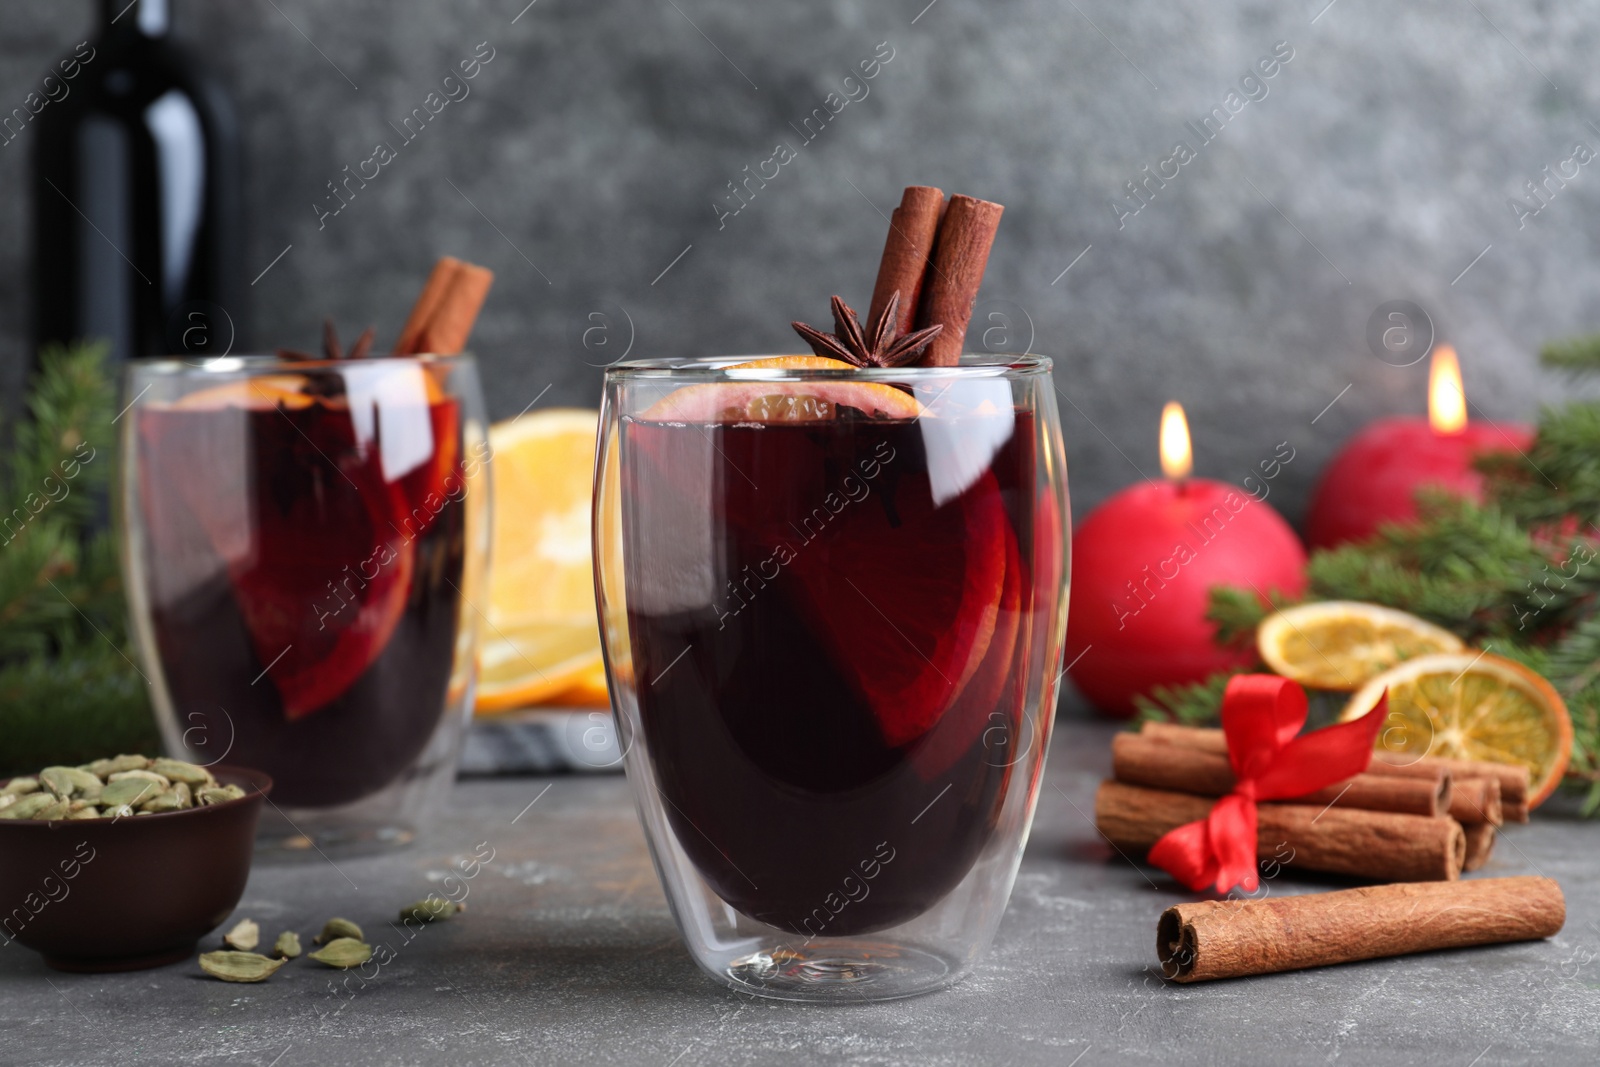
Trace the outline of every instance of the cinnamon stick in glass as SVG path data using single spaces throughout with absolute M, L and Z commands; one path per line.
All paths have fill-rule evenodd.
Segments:
M 963 349 L 965 335 L 1003 210 L 1002 205 L 962 195 L 952 195 L 940 223 L 915 322 L 918 329 L 942 323 L 943 331 L 931 342 L 920 363 L 925 366 L 956 366 Z
M 1149 787 L 1219 797 L 1231 792 L 1236 781 L 1227 756 L 1199 749 L 1164 743 L 1141 734 L 1121 733 L 1112 738 L 1112 773 L 1118 781 Z M 1349 808 L 1406 813 L 1434 817 L 1453 809 L 1452 788 L 1448 775 L 1441 774 L 1434 778 L 1408 778 L 1361 774 L 1295 799 L 1295 803 L 1323 805 L 1334 804 Z
M 485 268 L 446 255 L 437 261 L 422 292 L 413 306 L 395 348 L 395 355 L 435 354 L 454 355 L 463 351 L 476 319 L 493 281 L 493 273 Z
M 1422 881 L 1458 879 L 1465 856 L 1465 837 L 1461 826 L 1454 819 L 1293 803 L 1265 803 L 1257 805 L 1257 853 L 1260 858 L 1306 869 L 1346 875 L 1376 881 Z M 1096 795 L 1095 827 L 1113 844 L 1142 852 L 1175 827 L 1206 818 L 1215 801 L 1190 794 L 1150 789 L 1109 780 L 1102 783 Z
M 939 188 L 925 186 L 909 186 L 904 190 L 900 206 L 893 210 L 866 323 L 868 337 L 875 336 L 878 324 L 894 292 L 900 294 L 895 332 L 896 337 L 911 332 L 926 282 L 925 278 L 944 206 L 944 194 Z
M 1379 885 L 1333 892 L 1249 900 L 1198 901 L 1167 908 L 1158 921 L 1157 953 L 1165 976 L 1181 983 L 1280 972 L 1420 952 L 1546 938 L 1558 933 L 1565 921 L 1565 901 L 1559 885 L 1546 877 L 1525 876 L 1449 883 Z

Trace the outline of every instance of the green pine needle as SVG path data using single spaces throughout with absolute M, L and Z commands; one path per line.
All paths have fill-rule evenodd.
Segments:
M 158 747 L 145 679 L 133 665 L 113 535 L 102 527 L 106 492 L 115 463 L 114 388 L 104 367 L 104 346 L 48 347 L 30 384 L 26 420 L 15 428 L 0 476 L 0 775 L 30 771 L 52 763 L 76 764 L 121 751 L 155 751 Z

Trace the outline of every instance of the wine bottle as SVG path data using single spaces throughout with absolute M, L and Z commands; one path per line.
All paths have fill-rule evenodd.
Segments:
M 159 355 L 200 356 L 226 353 L 241 325 L 238 137 L 231 107 L 219 89 L 170 38 L 169 0 L 99 0 L 99 34 L 62 60 L 45 85 L 57 87 L 24 132 L 36 138 L 33 157 L 34 337 L 36 343 L 108 340 L 113 360 Z

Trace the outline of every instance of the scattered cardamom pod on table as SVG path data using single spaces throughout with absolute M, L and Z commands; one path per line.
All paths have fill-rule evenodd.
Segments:
M 453 902 L 437 896 L 431 896 L 407 906 L 400 911 L 399 916 L 400 921 L 410 920 L 424 922 L 444 921 L 452 918 L 459 912 L 465 910 L 465 905 Z
M 360 926 L 349 920 L 340 917 L 336 917 L 327 921 L 322 930 L 313 940 L 315 944 L 323 945 L 342 938 L 364 941 L 364 935 Z
M 309 958 L 330 967 L 345 969 L 361 965 L 371 959 L 373 954 L 372 948 L 357 938 L 339 937 L 330 941 L 319 951 L 309 954 Z
M 286 960 L 274 960 L 252 952 L 223 950 L 204 953 L 199 958 L 200 967 L 208 974 L 225 981 L 246 983 L 263 981 L 283 966 Z
M 252 951 L 258 946 L 260 939 L 259 925 L 251 919 L 243 919 L 230 929 L 224 936 L 224 943 L 228 948 L 247 952 Z
M 282 959 L 292 959 L 301 955 L 302 949 L 298 934 L 292 931 L 285 931 L 278 936 L 274 943 L 273 956 Z

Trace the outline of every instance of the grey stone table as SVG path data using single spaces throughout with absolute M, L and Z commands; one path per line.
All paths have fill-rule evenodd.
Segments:
M 975 974 L 953 990 L 907 1001 L 847 1008 L 801 1006 L 734 995 L 701 976 L 682 947 L 650 864 L 625 782 L 620 776 L 466 781 L 439 826 L 409 851 L 377 858 L 255 868 L 239 912 L 259 920 L 267 937 L 286 927 L 309 933 L 335 913 L 384 931 L 397 956 L 367 984 L 298 960 L 264 985 L 227 984 L 204 978 L 192 962 L 123 976 L 56 974 L 20 945 L 0 950 L 0 1063 L 294 1067 L 311 1064 L 641 1064 L 659 1067 L 769 1063 L 968 1064 L 1434 1064 L 1479 1067 L 1526 1063 L 1591 1065 L 1600 1060 L 1600 828 L 1555 813 L 1507 833 L 1485 875 L 1539 872 L 1559 879 L 1569 901 L 1568 926 L 1552 941 L 1455 952 L 1190 987 L 1165 986 L 1153 970 L 1155 918 L 1184 894 L 1159 872 L 1133 866 L 1098 839 L 1091 825 L 1093 789 L 1108 767 L 1108 726 L 1067 718 L 1058 730 L 1030 844 L 996 943 Z M 467 884 L 469 910 L 455 922 L 425 929 L 408 944 L 382 924 L 400 905 L 440 887 L 458 863 L 494 854 Z M 1327 885 L 1279 877 L 1273 892 L 1317 891 Z

